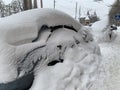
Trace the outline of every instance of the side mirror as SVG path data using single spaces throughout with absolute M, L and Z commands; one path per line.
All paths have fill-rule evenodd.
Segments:
M 113 25 L 111 25 L 110 29 L 111 31 L 116 30 L 117 30 L 117 26 Z

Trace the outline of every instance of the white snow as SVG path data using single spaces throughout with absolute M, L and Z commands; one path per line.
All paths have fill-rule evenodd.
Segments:
M 22 56 L 35 47 L 44 45 L 47 43 L 45 42 L 50 32 L 48 31 L 43 33 L 38 42 L 31 44 L 31 40 L 37 36 L 37 32 L 41 25 L 46 24 L 50 26 L 53 25 L 64 24 L 73 25 L 77 30 L 81 29 L 80 34 L 76 34 L 76 33 L 72 31 L 68 31 L 67 29 L 60 29 L 53 33 L 47 44 L 48 48 L 48 52 L 52 58 L 58 58 L 59 52 L 63 52 L 54 47 L 62 43 L 63 47 L 68 47 L 64 55 L 65 59 L 63 63 L 59 63 L 52 67 L 42 66 L 38 67 L 35 76 L 36 74 L 35 80 L 30 90 L 119 90 L 120 88 L 120 60 L 120 26 L 117 32 L 111 32 L 106 28 L 108 25 L 108 12 L 115 0 L 105 0 L 98 2 L 93 2 L 93 0 L 79 0 L 79 5 L 81 9 L 81 15 L 85 15 L 88 10 L 92 11 L 96 11 L 101 20 L 93 24 L 91 28 L 87 27 L 87 31 L 85 26 L 83 27 L 77 22 L 65 15 L 65 17 L 57 14 L 54 18 L 55 13 L 51 15 L 48 14 L 49 10 L 41 15 L 38 10 L 28 11 L 30 13 L 23 13 L 16 15 L 11 16 L 0 20 L 1 20 L 0 25 L 2 33 L 0 36 L 0 44 L 1 42 L 0 51 L 1 49 L 0 56 L 0 66 L 3 68 L 0 68 L 0 82 L 6 82 L 14 80 L 16 77 L 16 69 L 13 62 L 11 62 L 14 58 L 14 56 L 18 57 Z M 75 12 L 75 8 L 76 0 L 56 0 L 56 9 L 63 11 L 74 17 Z M 45 7 L 53 8 L 53 0 L 43 0 L 44 6 Z M 99 48 L 93 41 L 85 44 L 85 41 L 92 41 L 92 36 L 93 34 L 94 39 L 99 43 Z M 113 34 L 112 41 L 108 38 L 109 33 Z M 75 39 L 80 41 L 79 45 L 75 44 Z M 80 38 L 84 37 L 87 32 L 87 37 L 83 40 Z M 72 49 L 71 47 L 74 43 L 74 47 Z M 90 30 L 92 34 L 90 34 L 88 30 Z M 13 21 L 13 18 L 18 19 Z M 8 19 L 11 22 L 7 22 Z M 8 62 L 4 61 L 8 59 Z M 13 54 L 15 51 L 16 55 Z M 46 16 L 41 16 L 44 14 Z M 100 52 L 101 50 L 101 55 L 100 57 Z M 98 68 L 99 64 L 101 66 Z M 33 13 L 30 15 L 28 14 Z M 103 62 L 100 64 L 101 61 Z M 57 18 L 60 17 L 60 19 Z M 13 36 L 14 33 L 14 38 Z M 101 59 L 102 56 L 102 60 Z
M 117 36 L 115 40 L 111 42 L 107 42 L 99 44 L 101 51 L 102 56 L 103 58 L 101 66 L 101 71 L 100 76 L 93 86 L 90 90 L 119 90 L 120 86 L 120 81 L 119 83 L 120 75 L 120 33 L 118 32 L 114 33 L 118 35 Z
M 109 6 L 116 0 L 103 0 L 103 2 L 93 2 L 93 0 L 80 0 L 79 3 L 82 9 L 82 15 L 86 14 L 87 10 L 92 10 L 97 12 L 101 19 L 101 20 L 93 24 L 91 28 L 82 26 L 76 21 L 67 15 L 62 12 L 56 11 L 50 9 L 38 10 L 33 10 L 16 14 L 9 17 L 4 18 L 0 19 L 0 31 L 2 32 L 0 35 L 0 44 L 1 42 L 0 49 L 0 83 L 5 83 L 17 79 L 17 74 L 16 65 L 17 61 L 15 62 L 16 59 L 21 57 L 33 49 L 39 46 L 47 45 L 47 52 L 42 51 L 38 53 L 46 55 L 50 58 L 44 61 L 36 68 L 35 75 L 36 75 L 35 80 L 30 90 L 119 90 L 120 86 L 120 81 L 119 83 L 120 75 L 120 56 L 119 58 L 120 52 L 120 27 L 118 27 L 118 31 L 111 32 L 109 29 L 107 15 L 108 17 L 108 12 L 110 8 Z M 34 43 L 30 42 L 37 36 L 38 31 L 43 24 L 47 24 L 49 26 L 53 26 L 63 24 L 72 25 L 76 29 L 81 31 L 77 33 L 64 28 L 58 30 L 53 33 L 46 44 L 46 41 L 51 33 L 49 30 L 42 33 L 38 41 Z M 74 18 L 75 5 L 75 1 L 71 0 L 56 0 L 57 7 L 56 8 L 65 12 L 69 14 Z M 55 65 L 50 67 L 46 66 L 46 63 L 53 59 L 57 59 L 60 57 L 64 58 L 64 63 L 59 63 Z M 44 7 L 49 7 L 53 8 L 53 3 L 49 0 L 44 0 Z M 62 51 L 55 47 L 60 44 L 63 46 Z M 114 36 L 110 41 L 109 36 L 109 32 Z M 95 43 L 91 41 L 94 38 L 97 43 L 99 43 L 99 46 Z M 76 44 L 75 40 L 79 40 L 80 44 Z M 24 71 L 20 74 L 24 76 Z M 51 3 L 46 3 L 49 1 Z M 67 1 L 68 3 L 64 5 Z M 90 31 L 92 34 L 91 36 Z M 99 49 L 100 46 L 100 51 Z
M 26 12 L 20 13 L 22 14 L 12 15 L 11 17 L 3 18 L 1 20 L 2 31 L 3 32 L 1 36 L 0 36 L 1 38 L 5 37 L 9 38 L 7 40 L 7 42 L 11 44 L 16 44 L 14 43 L 18 41 L 17 40 L 21 41 L 26 39 L 32 39 L 36 37 L 37 35 L 37 30 L 40 29 L 41 25 L 44 25 L 45 24 L 49 26 L 53 26 L 57 25 L 66 24 L 71 26 L 72 25 L 78 30 L 80 29 L 81 25 L 76 21 L 69 16 L 65 14 L 61 14 L 62 12 L 61 13 L 56 10 L 56 12 L 54 12 L 54 10 L 47 9 L 41 10 L 38 9 Z M 7 34 L 8 31 L 9 33 L 9 28 L 7 27 L 6 28 L 6 24 L 8 26 L 8 25 L 12 27 L 10 28 L 13 29 L 10 33 Z M 14 38 L 10 37 L 13 33 L 15 34 Z M 23 33 L 27 33 L 26 37 L 21 35 L 26 35 Z M 13 18 L 17 18 L 17 20 L 13 20 Z M 11 22 L 7 22 L 8 19 Z M 18 28 L 19 26 L 19 29 L 16 30 L 16 28 Z M 18 36 L 18 34 L 20 35 L 19 36 L 22 36 L 20 37 L 18 37 Z M 17 33 L 19 30 L 20 32 L 20 33 Z M 23 28 L 25 29 L 23 32 Z M 16 24 L 14 27 L 15 22 Z M 31 13 L 31 15 L 28 14 Z M 16 17 L 20 16 L 19 17 L 19 18 Z M 23 16 L 24 14 L 24 18 Z M 62 18 L 64 19 L 61 19 Z M 56 20 L 53 20 L 54 19 Z
M 89 90 L 89 89 L 99 73 L 98 68 L 101 60 L 99 55 L 101 54 L 96 54 L 96 50 L 95 52 L 92 50 L 95 50 L 99 48 L 93 45 L 96 45 L 91 43 L 85 44 L 85 43 L 83 44 L 78 45 L 80 46 L 76 46 L 73 48 L 68 48 L 66 52 L 65 50 L 65 59 L 63 63 L 56 64 L 55 66 L 51 67 L 47 67 L 41 70 L 38 70 L 38 74 L 37 72 L 36 77 L 33 85 L 31 89 L 29 90 L 82 90 Z M 97 50 L 97 53 L 100 51 L 98 50 Z
M 19 78 L 17 75 L 17 64 L 22 57 L 23 59 L 25 55 L 30 51 L 39 46 L 41 46 L 46 45 L 46 46 L 37 51 L 32 52 L 30 56 L 26 58 L 30 61 L 33 59 L 36 60 L 42 56 L 43 60 L 41 62 L 35 70 L 35 80 L 30 90 L 89 90 L 89 89 L 94 81 L 98 75 L 99 71 L 98 69 L 101 61 L 101 56 L 99 48 L 96 43 L 94 43 L 92 36 L 89 31 L 78 22 L 72 18 L 68 15 L 60 11 L 55 10 L 51 9 L 34 9 L 36 10 L 31 10 L 24 12 L 19 13 L 5 18 L 0 19 L 1 20 L 0 25 L 0 31 L 2 32 L 0 35 L 0 44 L 1 42 L 0 51 L 0 83 L 6 83 L 16 79 L 14 78 Z M 40 37 L 38 41 L 36 42 L 32 42 L 33 39 L 37 37 L 37 33 L 40 29 L 42 25 L 44 25 L 45 24 L 49 26 L 62 25 L 74 26 L 73 27 L 79 32 L 77 32 L 64 28 L 59 29 L 53 32 L 53 33 L 48 30 L 49 31 L 42 32 Z M 53 66 L 47 66 L 48 63 L 53 60 L 60 59 L 58 58 L 64 59 L 64 63 L 59 63 Z M 24 71 L 28 72 L 26 70 L 22 70 L 20 74 L 20 76 L 24 75 Z M 60 50 L 57 46 L 59 45 L 63 46 Z M 26 68 L 28 64 L 29 66 L 29 61 L 28 63 L 24 63 Z M 48 37 L 51 33 L 51 37 L 48 38 Z M 44 58 L 47 57 L 46 59 Z
M 117 31 L 112 31 L 108 30 L 110 29 L 108 25 L 108 19 L 104 19 L 102 20 L 101 20 L 97 22 L 92 25 L 91 30 L 95 40 L 99 43 L 100 48 L 102 56 L 102 63 L 100 67 L 100 74 L 98 80 L 96 80 L 96 81 L 90 90 L 119 90 L 120 86 L 120 81 L 119 83 L 120 75 L 119 77 L 120 71 L 120 63 L 119 59 L 120 61 L 120 55 L 119 57 L 120 53 L 120 28 L 118 27 Z M 110 41 L 109 36 L 110 32 L 112 34 L 112 38 Z M 102 44 L 101 42 L 102 40 Z M 107 27 L 109 28 L 106 28 Z
M 0 82 L 5 82 L 13 80 L 13 77 L 16 78 L 16 75 L 12 77 L 11 76 L 9 78 L 9 75 L 11 75 L 13 72 L 16 73 L 16 70 L 11 69 L 11 74 L 9 70 L 5 70 L 8 68 L 10 69 L 8 65 L 7 68 L 4 64 L 4 67 L 2 64 L 8 61 L 8 63 L 6 65 L 13 59 L 14 60 L 16 55 L 17 56 L 23 55 L 27 52 L 31 50 L 37 46 L 40 46 L 46 43 L 44 42 L 38 42 L 38 44 L 33 43 L 31 46 L 30 42 L 31 43 L 33 39 L 37 37 L 37 33 L 41 26 L 45 24 L 49 26 L 62 25 L 60 24 L 68 25 L 72 26 L 76 28 L 76 30 L 79 30 L 81 27 L 81 25 L 76 21 L 68 15 L 62 12 L 56 10 L 50 9 L 34 9 L 36 10 L 32 10 L 24 12 L 19 13 L 15 15 L 10 16 L 5 18 L 0 19 L 0 31 L 2 32 L 0 36 L 0 43 L 2 44 L 0 48 L 3 52 L 0 53 L 4 53 L 9 52 L 6 54 L 1 54 L 1 59 L 0 57 L 1 64 L 3 67 L 0 74 L 2 76 L 3 70 L 7 76 L 3 75 L 3 76 L 4 77 L 0 77 Z M 16 63 L 12 61 L 10 65 L 12 65 L 12 63 Z M 21 51 L 16 51 L 16 50 L 20 50 Z M 24 52 L 22 51 L 23 49 L 24 51 Z M 10 53 L 13 52 L 13 54 Z M 17 53 L 14 53 L 15 52 Z
M 108 25 L 108 18 L 106 16 L 105 18 L 101 20 L 94 23 L 93 24 L 90 28 L 91 29 L 91 33 L 92 33 L 94 38 L 96 42 L 100 42 L 103 41 L 104 34 L 103 36 L 104 32 L 102 31 L 105 29 L 106 32 L 106 28 Z
M 94 23 L 93 24 L 90 28 L 89 26 L 89 28 L 93 36 L 95 41 L 99 43 L 104 42 L 109 42 L 114 40 L 116 36 L 117 35 L 113 32 L 115 31 L 110 30 L 111 28 L 111 24 L 110 26 L 109 21 L 108 17 L 109 16 L 105 17 L 99 21 L 98 21 Z M 111 34 L 111 38 L 110 36 Z
M 93 24 L 91 27 L 93 31 L 100 32 L 103 30 L 105 29 L 103 28 L 107 28 L 105 27 L 109 24 L 108 17 L 107 15 L 106 17 L 105 17 L 99 21 L 98 21 L 94 23 Z

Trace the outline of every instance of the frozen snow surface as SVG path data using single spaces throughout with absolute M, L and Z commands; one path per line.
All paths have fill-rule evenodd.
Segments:
M 35 79 L 32 86 L 29 90 L 89 90 L 91 87 L 94 81 L 98 78 L 99 74 L 99 67 L 101 60 L 101 55 L 99 47 L 93 40 L 92 35 L 86 27 L 84 27 L 78 22 L 68 15 L 60 11 L 51 9 L 34 9 L 36 10 L 31 10 L 23 12 L 4 18 L 0 19 L 0 32 L 2 32 L 0 35 L 0 44 L 1 42 L 0 49 L 0 83 L 6 83 L 14 80 L 28 73 L 33 72 L 34 72 L 35 76 Z M 49 67 L 49 63 L 56 60 L 60 62 L 56 64 Z M 58 26 L 61 28 L 56 28 L 53 32 L 51 29 L 53 28 L 47 28 L 50 27 L 51 26 Z M 61 27 L 61 25 L 65 25 L 70 28 L 63 27 Z M 48 27 L 46 27 L 43 25 L 47 25 Z M 39 37 L 35 40 L 35 39 L 36 37 Z M 43 26 L 45 27 L 43 29 L 42 26 Z M 70 27 L 72 26 L 72 30 Z

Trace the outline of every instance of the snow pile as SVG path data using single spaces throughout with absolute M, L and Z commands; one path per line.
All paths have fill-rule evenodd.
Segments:
M 2 33 L 0 36 L 0 41 L 1 45 L 0 48 L 0 64 L 1 68 L 0 69 L 0 83 L 5 83 L 10 82 L 16 79 L 32 72 L 34 72 L 35 75 L 35 79 L 33 84 L 30 90 L 85 90 L 89 90 L 89 89 L 96 78 L 99 72 L 98 70 L 101 59 L 101 56 L 99 48 L 96 43 L 94 43 L 92 36 L 89 31 L 78 22 L 65 13 L 56 10 L 50 9 L 34 9 L 36 10 L 31 10 L 23 12 L 4 18 L 1 19 L 0 26 L 0 30 Z
M 117 35 L 114 41 L 110 42 L 107 42 L 99 44 L 101 51 L 101 55 L 102 53 L 103 60 L 101 64 L 101 70 L 99 79 L 96 81 L 95 82 L 93 86 L 90 90 L 119 90 L 120 86 L 120 81 L 119 83 L 120 75 L 120 56 L 119 58 L 120 52 L 120 32 L 116 32 L 116 36 Z
M 120 32 L 120 27 L 116 27 L 118 28 L 118 32 Z
M 64 56 L 64 61 L 63 63 L 59 63 L 52 67 L 47 67 L 41 70 L 38 70 L 38 73 L 36 75 L 35 80 L 31 89 L 30 90 L 64 90 L 89 90 L 89 89 L 92 85 L 92 84 L 96 79 L 99 73 L 98 70 L 99 65 L 101 60 L 100 59 L 100 53 L 98 47 L 99 46 L 96 46 L 91 42 L 87 43 L 84 43 L 80 44 L 77 46 L 71 47 L 66 50 Z
M 114 40 L 116 36 L 116 35 L 112 29 L 110 24 L 109 26 L 109 23 L 108 18 L 105 18 L 99 21 L 94 23 L 91 27 L 91 32 L 93 36 L 95 41 L 100 43 L 101 42 L 109 42 Z
M 41 26 L 46 24 L 46 25 L 50 26 L 61 25 L 67 25 L 75 27 L 76 30 L 79 30 L 81 27 L 81 25 L 76 21 L 68 15 L 62 12 L 56 10 L 50 9 L 34 9 L 36 10 L 31 10 L 24 12 L 19 13 L 15 15 L 14 15 L 4 18 L 1 19 L 0 26 L 1 27 L 0 30 L 2 32 L 0 36 L 0 40 L 1 46 L 0 48 L 2 52 L 1 51 L 0 58 L 1 56 L 0 62 L 1 60 L 1 66 L 2 66 L 0 74 L 1 74 L 0 82 L 5 82 L 10 81 L 16 78 L 18 76 L 16 75 L 12 75 L 14 74 L 12 73 L 17 74 L 17 70 L 16 70 L 12 68 L 16 67 L 17 60 L 16 61 L 16 62 L 12 60 L 18 59 L 22 57 L 22 56 L 26 54 L 30 51 L 34 49 L 36 47 L 45 45 L 46 41 L 45 43 L 46 40 L 40 40 L 39 42 L 33 43 L 32 42 L 37 36 L 39 29 L 40 31 Z M 48 33 L 44 39 L 48 39 L 46 37 L 48 36 L 50 32 L 48 29 Z M 6 75 L 2 75 L 3 73 Z M 3 63 L 4 65 L 4 66 L 2 65 Z M 10 68 L 11 70 L 11 71 L 9 70 Z M 3 54 L 6 53 L 8 54 Z M 8 73 L 9 71 L 9 75 Z M 12 61 L 14 62 L 11 62 Z M 14 65 L 16 66 L 13 66 Z

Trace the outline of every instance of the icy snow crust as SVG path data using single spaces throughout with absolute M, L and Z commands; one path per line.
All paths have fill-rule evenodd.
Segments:
M 23 12 L 1 19 L 0 20 L 0 32 L 1 30 L 0 41 L 1 45 L 0 46 L 0 79 L 0 83 L 5 83 L 10 82 L 16 79 L 32 72 L 34 72 L 35 78 L 35 79 L 32 86 L 30 90 L 89 90 L 89 89 L 99 73 L 98 68 L 101 60 L 101 56 L 99 48 L 96 43 L 94 43 L 92 36 L 89 31 L 75 20 L 68 15 L 60 11 L 55 10 L 51 9 L 34 9 L 36 10 L 31 10 Z M 71 30 L 67 28 L 60 28 L 52 32 L 51 33 L 49 28 L 42 31 L 41 31 L 39 39 L 35 42 L 31 42 L 37 37 L 39 29 L 44 25 L 50 26 L 65 25 L 72 26 L 78 31 Z M 48 66 L 48 63 L 52 62 L 52 61 L 56 60 L 60 62 L 52 66 Z

